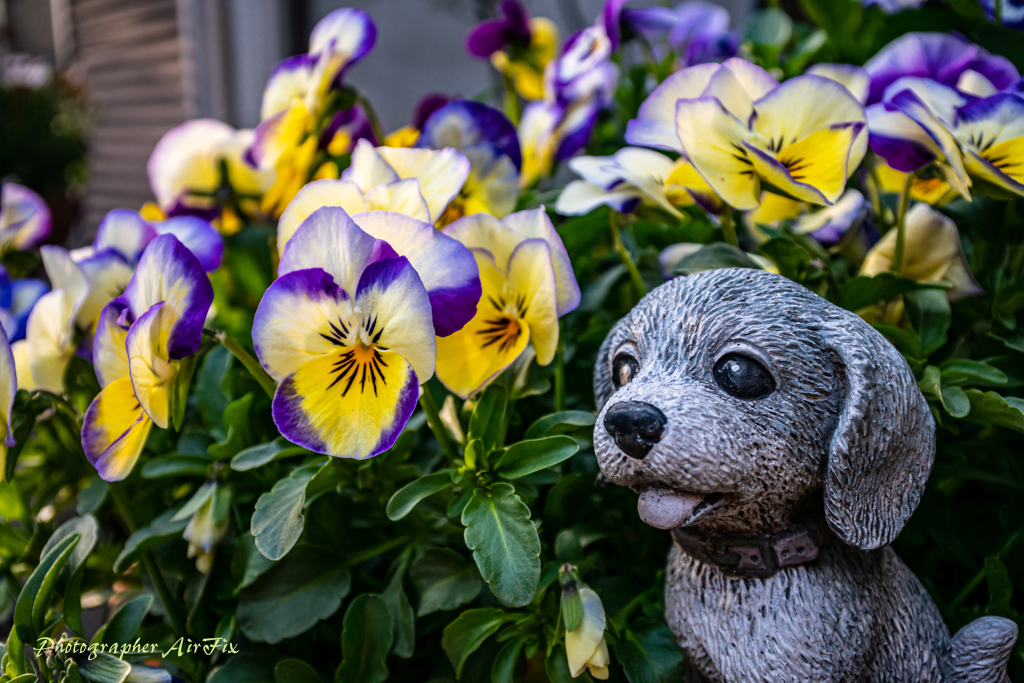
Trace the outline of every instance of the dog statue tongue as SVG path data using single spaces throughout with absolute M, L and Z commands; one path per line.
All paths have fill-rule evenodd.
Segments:
M 703 494 L 684 493 L 665 488 L 653 487 L 641 492 L 638 501 L 638 514 L 645 523 L 660 529 L 670 529 L 683 525 L 692 515 L 694 511 L 707 496 Z

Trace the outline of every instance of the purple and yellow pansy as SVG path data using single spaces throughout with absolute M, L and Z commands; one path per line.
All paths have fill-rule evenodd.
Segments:
M 547 365 L 553 360 L 558 342 L 560 317 L 575 309 L 580 302 L 580 292 L 564 247 L 544 208 L 513 213 L 502 220 L 486 214 L 467 216 L 446 227 L 443 232 L 471 249 L 479 269 L 482 295 L 475 315 L 463 328 L 449 336 L 437 339 L 437 377 L 453 393 L 465 399 L 484 387 L 514 361 L 530 343 L 534 347 L 538 364 Z
M 438 233 L 430 224 L 388 211 L 361 215 L 368 229 L 364 229 L 340 207 L 323 207 L 306 218 L 289 241 L 281 261 L 278 278 L 267 291 L 257 310 L 253 333 L 255 350 L 264 368 L 279 384 L 272 404 L 275 422 L 284 437 L 314 451 L 340 457 L 368 458 L 390 448 L 412 414 L 419 397 L 419 385 L 435 374 L 435 327 L 462 327 L 479 299 L 479 281 L 460 244 Z M 371 233 L 375 232 L 404 246 L 398 248 Z M 409 257 L 398 254 L 409 248 Z
M 52 228 L 52 220 L 51 213 L 46 203 L 38 194 L 26 187 L 15 183 L 3 183 L 0 187 L 0 253 L 10 249 L 25 250 L 35 247 L 48 237 Z
M 176 383 L 183 361 L 199 347 L 204 322 L 213 299 L 212 286 L 197 258 L 172 233 L 157 236 L 147 245 L 124 294 L 103 307 L 93 341 L 93 361 L 102 390 L 87 410 L 82 433 L 82 442 L 85 453 L 103 479 L 113 481 L 124 479 L 133 469 L 153 425 L 166 429 L 171 422 L 179 393 Z
M 557 25 L 547 18 L 537 17 L 531 18 L 525 6 L 517 0 L 502 0 L 497 6 L 498 17 L 482 21 L 471 29 L 466 40 L 466 51 L 477 58 L 489 58 L 495 68 L 512 80 L 516 91 L 527 100 L 541 100 L 545 94 L 544 78 L 545 68 L 558 55 L 559 37 Z

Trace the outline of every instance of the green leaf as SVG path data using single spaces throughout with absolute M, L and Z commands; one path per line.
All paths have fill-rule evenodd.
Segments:
M 261 495 L 256 504 L 251 524 L 250 533 L 256 538 L 256 545 L 260 552 L 269 559 L 278 560 L 284 557 L 292 548 L 300 537 L 304 527 L 305 519 L 302 513 L 307 485 L 321 467 L 314 465 L 297 468 L 287 477 L 278 481 L 270 491 Z
M 186 519 L 174 520 L 176 510 L 171 509 L 163 513 L 147 526 L 139 529 L 132 533 L 121 552 L 114 562 L 113 569 L 116 573 L 124 573 L 130 565 L 134 563 L 141 554 L 170 540 L 180 537 L 188 522 Z
M 524 645 L 524 638 L 521 636 L 512 639 L 506 643 L 498 653 L 493 663 L 491 683 L 515 683 L 515 670 L 519 657 Z
M 62 605 L 64 621 L 68 628 L 79 637 L 84 638 L 84 628 L 81 616 L 82 612 L 81 601 L 81 584 L 85 569 L 84 565 L 73 573 L 65 591 Z
M 170 476 L 188 475 L 195 476 L 205 476 L 212 461 L 209 457 L 173 454 L 154 458 L 144 464 L 141 471 L 142 477 L 146 479 L 155 479 Z
M 1017 398 L 1006 398 L 993 391 L 983 392 L 976 389 L 969 389 L 964 391 L 970 402 L 970 410 L 965 419 L 978 424 L 1004 427 L 1020 432 L 1024 432 L 1024 400 Z
M 243 534 L 239 541 L 239 548 L 238 552 L 244 555 L 245 567 L 242 578 L 236 591 L 240 591 L 253 583 L 261 576 L 277 564 L 277 561 L 268 559 L 256 548 L 255 539 L 251 534 Z
M 174 431 L 180 432 L 184 418 L 189 388 L 196 364 L 196 354 L 191 354 L 180 360 L 170 391 L 170 410 Z
M 988 585 L 989 601 L 987 611 L 1009 611 L 1010 601 L 1013 595 L 1013 584 L 1006 566 L 999 558 L 993 556 L 985 559 L 984 569 Z
M 453 469 L 445 469 L 418 479 L 411 482 L 395 492 L 386 505 L 386 514 L 390 520 L 395 521 L 402 519 L 410 513 L 418 503 L 426 498 L 451 486 Z
M 469 422 L 468 440 L 480 439 L 484 443 L 485 451 L 489 452 L 496 447 L 497 441 L 500 437 L 501 427 L 507 407 L 507 390 L 494 382 L 484 391 L 475 408 Z
M 918 335 L 923 356 L 927 357 L 943 346 L 946 342 L 947 337 L 946 333 L 951 323 L 951 310 L 945 292 L 932 289 L 909 292 L 903 297 L 909 321 Z
M 945 361 L 939 365 L 942 375 L 943 384 L 952 384 L 979 383 L 988 384 L 1003 385 L 1007 383 L 1008 379 L 1005 373 L 985 362 L 963 358 L 958 358 Z
M 339 683 L 382 683 L 388 678 L 388 670 L 386 660 L 392 644 L 392 629 L 388 609 L 383 599 L 373 594 L 360 594 L 351 603 L 345 614 L 341 641 L 343 659 L 336 673 L 335 680 Z
M 573 678 L 569 669 L 567 655 L 565 647 L 562 643 L 558 643 L 550 652 L 545 662 L 545 672 L 550 683 L 572 683 L 581 681 L 586 682 L 593 683 L 593 679 L 590 677 L 588 672 L 584 671 L 578 679 Z
M 797 282 L 802 282 L 810 266 L 810 255 L 792 239 L 788 237 L 777 237 L 770 240 L 761 246 L 761 251 L 776 264 L 781 275 Z
M 172 517 L 172 521 L 177 521 L 186 520 L 190 518 L 203 507 L 206 503 L 214 494 L 218 485 L 214 482 L 206 482 L 201 486 L 184 506 Z
M 415 616 L 403 586 L 403 582 L 407 560 L 402 562 L 391 578 L 381 596 L 387 605 L 391 620 L 394 637 L 393 653 L 400 657 L 409 658 L 414 653 L 415 645 Z
M 580 428 L 593 426 L 596 422 L 597 414 L 586 411 L 565 411 L 545 415 L 533 423 L 526 431 L 524 439 L 528 440 L 570 432 Z
M 91 515 L 80 516 L 69 520 L 56 529 L 42 549 L 40 556 L 44 557 L 63 540 L 74 534 L 79 534 L 80 538 L 62 573 L 61 583 L 65 585 L 73 573 L 83 566 L 88 556 L 95 546 L 98 538 L 99 528 L 96 518 Z
M 334 557 L 308 547 L 300 547 L 242 592 L 237 609 L 238 626 L 250 640 L 274 644 L 303 633 L 313 627 L 321 620 L 330 617 L 339 609 L 343 597 L 348 594 L 350 587 L 350 575 L 348 569 Z
M 872 276 L 857 276 L 839 286 L 841 306 L 847 310 L 856 311 L 876 303 L 890 300 L 917 290 L 932 289 L 942 289 L 949 288 L 949 284 L 918 282 L 910 278 L 890 272 L 885 272 Z
M 483 578 L 497 598 L 512 606 L 524 606 L 533 599 L 540 577 L 540 542 L 536 527 L 530 520 L 530 509 L 515 493 L 513 487 L 506 483 L 496 483 L 489 490 L 477 489 L 462 515 L 462 522 L 465 526 L 465 541 L 468 548 L 474 551 L 474 558 Z
M 209 350 L 198 373 L 194 398 L 198 410 L 207 428 L 219 439 L 223 439 L 226 435 L 222 419 L 222 415 L 230 400 L 222 388 L 233 359 L 231 353 L 223 346 L 218 345 Z
M 243 653 L 232 657 L 223 665 L 214 669 L 206 683 L 276 683 L 274 676 L 274 661 L 268 654 L 260 653 Z
M 209 454 L 214 458 L 223 460 L 230 459 L 251 444 L 252 440 L 249 428 L 249 413 L 253 399 L 253 394 L 249 393 L 227 405 L 223 414 L 223 423 L 226 430 L 226 437 L 222 442 L 212 445 L 208 449 Z
M 560 435 L 538 439 L 522 441 L 514 444 L 507 449 L 495 468 L 496 472 L 505 479 L 516 479 L 558 464 L 572 457 L 580 449 L 575 440 L 565 435 Z
M 27 673 L 15 677 L 10 679 L 7 683 L 37 683 L 38 680 L 36 674 Z
M 703 247 L 696 252 L 682 259 L 673 270 L 674 275 L 686 275 L 714 269 L 736 267 L 740 268 L 761 269 L 760 265 L 747 254 L 735 246 L 722 242 L 717 242 Z
M 127 662 L 105 653 L 99 653 L 95 659 L 87 659 L 79 666 L 79 672 L 84 679 L 95 683 L 123 683 L 128 677 L 131 671 L 131 665 Z
M 77 534 L 72 534 L 55 545 L 40 561 L 19 594 L 14 613 L 14 625 L 18 632 L 19 640 L 25 643 L 34 643 L 43 626 L 52 591 L 64 566 L 70 558 L 81 537 Z
M 639 621 L 624 632 L 623 637 L 619 638 L 614 647 L 616 658 L 621 664 L 628 680 L 632 683 L 667 683 L 682 680 L 681 664 L 683 660 L 683 654 L 669 629 L 663 625 L 657 626 L 647 621 Z
M 97 476 L 92 476 L 84 489 L 79 491 L 76 512 L 80 515 L 85 515 L 95 512 L 102 504 L 106 498 L 109 488 L 109 484 Z
M 236 471 L 248 471 L 262 466 L 271 462 L 291 456 L 303 454 L 307 452 L 304 448 L 291 444 L 283 438 L 279 437 L 273 441 L 246 448 L 233 457 L 231 464 L 231 468 Z
M 954 386 L 942 386 L 940 392 L 940 400 L 945 410 L 952 416 L 956 418 L 964 418 L 970 413 L 971 405 L 969 398 L 961 388 Z
M 443 630 L 442 647 L 456 672 L 456 676 L 460 677 L 466 659 L 482 645 L 484 641 L 498 630 L 505 621 L 506 615 L 502 610 L 495 608 L 481 608 L 463 612 Z
M 24 674 L 32 671 L 31 667 L 26 656 L 26 649 L 24 644 L 19 637 L 16 628 L 12 628 L 10 632 L 6 643 L 4 659 L 8 660 L 8 664 L 9 670 L 12 669 L 14 674 Z M 35 642 L 33 639 L 33 646 Z
M 131 643 L 135 634 L 141 626 L 153 603 L 153 595 L 144 594 L 138 596 L 122 606 L 111 618 L 101 631 L 97 633 L 91 642 L 108 644 L 121 643 Z
M 304 661 L 297 659 L 287 659 L 278 662 L 274 668 L 274 679 L 275 683 L 323 683 L 323 680 L 314 668 Z
M 410 576 L 420 596 L 420 601 L 416 616 L 423 616 L 439 610 L 453 610 L 476 599 L 481 589 L 481 580 L 476 566 L 451 549 L 432 548 L 425 551 L 423 555 L 412 563 L 410 570 Z

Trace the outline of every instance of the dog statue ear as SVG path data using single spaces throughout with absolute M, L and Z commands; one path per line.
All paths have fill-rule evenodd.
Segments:
M 850 545 L 865 550 L 872 550 L 888 544 L 898 535 L 919 503 L 934 459 L 935 427 L 933 416 L 904 358 L 884 337 L 857 316 L 848 314 L 832 321 L 823 331 L 828 345 L 839 358 L 838 376 L 845 381 L 845 394 L 840 416 L 832 437 L 825 477 L 825 512 L 828 523 L 837 536 Z
M 611 362 L 610 355 L 614 347 L 620 340 L 622 331 L 625 327 L 626 318 L 621 318 L 611 329 L 602 343 L 597 356 L 593 378 L 593 386 L 596 406 L 599 413 L 614 392 L 611 374 Z

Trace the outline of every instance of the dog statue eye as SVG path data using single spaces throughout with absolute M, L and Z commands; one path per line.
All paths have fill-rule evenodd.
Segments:
M 614 358 L 612 372 L 612 380 L 616 389 L 620 388 L 631 381 L 631 380 L 637 373 L 639 369 L 639 363 L 635 358 L 627 353 L 620 353 Z
M 722 390 L 734 397 L 745 399 L 751 399 L 763 397 L 775 390 L 775 384 L 771 375 L 760 363 L 749 357 L 735 353 L 729 353 L 722 357 L 716 364 L 713 370 L 713 375 L 716 382 Z

